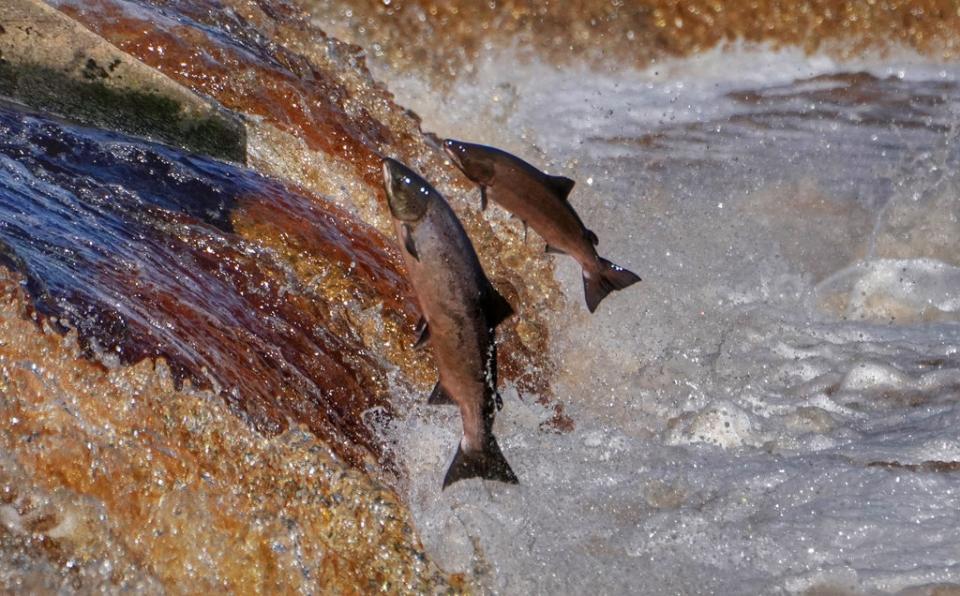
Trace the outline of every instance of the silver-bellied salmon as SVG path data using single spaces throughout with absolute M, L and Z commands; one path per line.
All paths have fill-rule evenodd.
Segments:
M 502 402 L 497 391 L 497 358 L 494 336 L 495 327 L 514 311 L 487 279 L 472 245 L 460 222 L 444 198 L 421 177 L 396 160 L 384 158 L 383 173 L 390 209 L 408 273 L 424 318 L 419 345 L 428 337 L 439 369 L 439 380 L 430 398 L 430 403 L 454 403 L 459 407 L 463 429 L 463 435 L 452 463 L 445 476 L 443 488 L 460 479 L 478 477 L 517 484 L 517 478 L 504 457 L 492 432 L 495 413 Z
M 598 237 L 586 227 L 567 199 L 575 183 L 569 178 L 548 175 L 520 158 L 496 148 L 448 139 L 444 141 L 444 148 L 461 171 L 481 188 L 482 208 L 486 208 L 488 198 L 496 202 L 531 227 L 546 241 L 548 252 L 569 254 L 581 264 L 586 302 L 590 312 L 594 312 L 601 300 L 614 290 L 621 290 L 641 280 L 638 276 L 599 256 L 594 248 L 598 243 Z

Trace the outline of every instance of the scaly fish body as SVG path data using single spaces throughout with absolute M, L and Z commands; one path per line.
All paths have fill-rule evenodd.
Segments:
M 444 143 L 444 148 L 464 174 L 481 187 L 483 206 L 492 199 L 535 230 L 545 240 L 549 251 L 566 253 L 576 259 L 582 268 L 586 301 L 590 311 L 594 312 L 598 304 L 610 291 L 622 289 L 640 280 L 638 276 L 617 266 L 598 255 L 595 249 L 598 240 L 595 234 L 587 229 L 567 198 L 574 185 L 574 181 L 564 177 L 550 176 L 519 158 L 496 148 L 447 139 Z
M 401 163 L 388 158 L 384 162 L 384 178 L 395 228 L 409 277 L 424 316 L 430 344 L 439 370 L 439 381 L 431 397 L 431 403 L 443 403 L 450 400 L 459 407 L 464 435 L 444 482 L 444 487 L 460 479 L 476 476 L 515 483 L 517 479 L 500 451 L 492 432 L 492 427 L 498 402 L 496 350 L 494 328 L 513 311 L 487 279 L 472 245 L 461 224 L 443 197 L 424 180 Z
M 563 252 L 576 259 L 584 270 L 594 272 L 600 270 L 599 257 L 590 238 L 590 233 L 575 210 L 557 188 L 562 188 L 564 178 L 550 176 L 507 153 L 491 148 L 492 152 L 500 152 L 500 158 L 492 160 L 494 172 L 493 178 L 486 186 L 486 196 L 501 206 L 534 229 L 551 248 Z
M 465 236 L 457 223 L 449 218 L 442 208 L 436 207 L 429 210 L 423 220 L 408 230 L 403 222 L 395 221 L 396 236 L 403 239 L 408 233 L 420 258 L 414 258 L 404 247 L 402 251 L 408 277 L 414 289 L 430 335 L 429 340 L 439 372 L 439 384 L 460 408 L 464 430 L 464 439 L 471 449 L 480 449 L 484 441 L 483 408 L 490 389 L 485 382 L 486 375 L 495 376 L 496 366 L 486 362 L 486 354 L 494 349 L 493 334 L 488 327 L 480 300 L 486 280 L 469 244 L 463 242 Z

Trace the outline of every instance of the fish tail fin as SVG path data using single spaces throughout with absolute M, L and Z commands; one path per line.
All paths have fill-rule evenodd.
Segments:
M 518 484 L 518 479 L 512 470 L 499 447 L 495 438 L 491 434 L 482 452 L 465 452 L 459 443 L 453 460 L 445 476 L 443 483 L 444 489 L 451 484 L 460 480 L 476 477 L 512 484 Z
M 616 265 L 605 259 L 598 257 L 599 267 L 597 271 L 589 274 L 585 271 L 583 277 L 585 296 L 588 308 L 591 313 L 595 311 L 598 305 L 610 292 L 623 289 L 641 280 L 641 278 L 633 273 Z

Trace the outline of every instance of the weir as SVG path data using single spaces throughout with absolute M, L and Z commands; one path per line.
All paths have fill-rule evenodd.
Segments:
M 955 60 L 960 16 L 939 2 L 880 1 L 835 12 L 823 3 L 639 1 L 562 3 L 281 0 L 15 0 L 0 7 L 0 554 L 0 586 L 9 591 L 111 591 L 625 593 L 937 592 L 960 584 L 955 558 L 958 502 L 958 193 L 960 74 Z M 438 377 L 430 348 L 413 350 L 419 313 L 391 227 L 379 170 L 383 155 L 401 160 L 443 194 L 462 223 L 493 286 L 517 312 L 496 329 L 501 401 L 493 431 L 520 485 L 466 479 L 439 490 L 463 428 L 457 411 L 424 403 Z M 549 174 L 577 181 L 568 198 L 605 257 L 644 278 L 587 311 L 579 264 L 544 252 L 544 241 L 494 202 L 482 213 L 480 192 L 441 151 L 441 137 L 501 147 Z

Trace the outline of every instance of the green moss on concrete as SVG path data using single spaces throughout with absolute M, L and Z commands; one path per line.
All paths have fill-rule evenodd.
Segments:
M 49 67 L 27 64 L 13 64 L 0 56 L 0 93 L 38 110 L 46 111 L 88 125 L 120 131 L 182 147 L 189 151 L 242 163 L 246 161 L 246 142 L 244 126 L 214 113 L 204 115 L 188 113 L 179 102 L 161 94 L 143 90 L 125 89 L 120 86 L 106 84 L 116 63 L 102 65 L 90 58 L 85 61 L 81 80 Z

